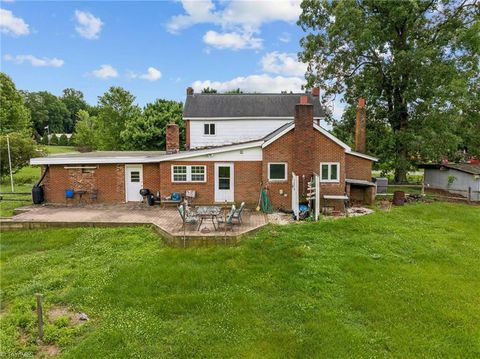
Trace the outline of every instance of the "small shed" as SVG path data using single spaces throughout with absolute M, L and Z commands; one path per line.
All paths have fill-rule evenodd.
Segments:
M 452 193 L 456 193 L 468 198 L 470 192 L 470 200 L 475 201 L 480 201 L 480 163 L 442 163 L 440 164 L 423 164 L 418 167 L 424 169 L 424 184 L 429 188 L 446 190 Z

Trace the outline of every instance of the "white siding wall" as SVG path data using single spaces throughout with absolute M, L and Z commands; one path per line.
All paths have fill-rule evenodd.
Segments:
M 480 193 L 473 191 L 480 191 L 480 179 L 475 179 L 474 175 L 452 169 L 445 170 L 431 169 L 425 169 L 424 176 L 424 180 L 425 184 L 432 188 L 443 189 L 453 193 L 457 193 L 467 197 L 468 195 L 468 188 L 471 187 L 472 191 L 472 200 L 480 200 Z M 448 185 L 448 176 L 455 176 L 456 180 L 451 185 L 449 189 Z
M 190 144 L 191 148 L 202 147 L 216 145 L 222 145 L 252 140 L 259 139 L 287 123 L 288 123 L 294 120 L 272 119 L 274 120 L 222 120 L 208 121 L 190 120 Z M 216 133 L 214 136 L 204 135 L 204 123 L 215 123 Z

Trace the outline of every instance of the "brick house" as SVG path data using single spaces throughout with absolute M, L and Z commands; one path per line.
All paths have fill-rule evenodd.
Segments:
M 347 196 L 352 200 L 369 203 L 373 202 L 376 186 L 370 182 L 372 162 L 377 160 L 365 154 L 365 102 L 361 99 L 357 110 L 356 145 L 355 151 L 320 126 L 320 120 L 325 116 L 318 99 L 319 92 L 317 88 L 308 94 L 196 94 L 188 87 L 183 116 L 186 124 L 186 151 L 179 151 L 179 127 L 173 123 L 167 126 L 166 151 L 102 152 L 60 154 L 31 159 L 31 165 L 41 165 L 46 173 L 43 183 L 46 201 L 52 203 L 66 203 L 65 190 L 83 191 L 97 193 L 97 202 L 108 203 L 118 203 L 143 200 L 138 191 L 146 187 L 153 193 L 159 192 L 163 196 L 175 192 L 196 191 L 195 203 L 206 204 L 243 201 L 252 206 L 256 206 L 261 188 L 266 188 L 274 208 L 293 209 L 294 203 L 292 196 L 300 197 L 306 194 L 308 183 L 314 175 L 318 176 L 321 196 Z M 341 201 L 334 206 L 342 207 Z

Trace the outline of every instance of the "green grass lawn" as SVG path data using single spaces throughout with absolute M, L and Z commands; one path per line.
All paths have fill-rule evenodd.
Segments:
M 53 146 L 49 145 L 45 146 L 42 145 L 41 147 L 45 148 L 49 154 L 63 153 L 74 152 L 75 152 L 75 147 L 73 146 Z
M 51 306 L 67 306 L 72 312 L 83 311 L 92 319 L 84 326 L 73 326 L 64 318 L 46 324 L 45 337 L 47 343 L 58 345 L 64 358 L 190 358 L 194 357 L 283 358 L 379 358 L 479 358 L 480 351 L 480 207 L 457 204 L 435 203 L 431 204 L 414 204 L 368 216 L 286 226 L 268 226 L 236 247 L 185 249 L 168 248 L 149 228 L 77 229 L 41 230 L 3 233 L 1 241 L 2 290 L 1 325 L 2 353 L 36 352 L 35 339 L 34 292 L 43 293 L 47 313 Z

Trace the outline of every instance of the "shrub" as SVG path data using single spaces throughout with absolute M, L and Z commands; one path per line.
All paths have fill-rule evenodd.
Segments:
M 59 145 L 62 146 L 68 146 L 69 144 L 69 140 L 67 136 L 65 135 L 67 134 L 62 134 L 59 139 L 58 142 Z

